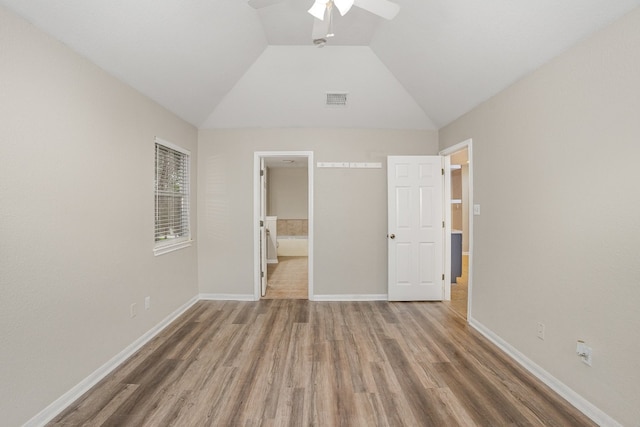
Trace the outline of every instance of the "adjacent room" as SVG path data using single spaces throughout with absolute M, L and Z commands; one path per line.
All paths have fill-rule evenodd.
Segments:
M 640 374 L 635 356 L 640 353 L 640 264 L 634 247 L 640 239 L 640 172 L 630 161 L 640 156 L 640 0 L 493 1 L 387 0 L 255 0 L 157 1 L 0 0 L 0 424 L 10 426 L 81 425 L 640 425 Z M 406 250 L 405 235 L 393 227 L 405 221 L 429 225 L 429 238 Z M 433 185 L 413 194 L 400 189 L 403 172 L 416 170 Z M 394 297 L 406 278 L 414 290 L 437 289 L 436 297 Z M 417 210 L 414 216 L 394 208 L 392 193 Z

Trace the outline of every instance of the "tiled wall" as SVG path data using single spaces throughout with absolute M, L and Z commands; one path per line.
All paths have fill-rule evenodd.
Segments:
M 308 219 L 277 219 L 277 232 L 278 236 L 308 236 Z

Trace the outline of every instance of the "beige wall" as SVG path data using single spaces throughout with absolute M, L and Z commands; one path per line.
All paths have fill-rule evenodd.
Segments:
M 640 371 L 637 358 L 640 353 L 640 266 L 637 243 L 640 237 L 640 170 L 635 163 L 640 157 L 640 8 L 625 18 L 572 49 L 440 131 L 441 149 L 473 137 L 474 202 L 481 204 L 481 215 L 474 218 L 473 317 L 559 380 L 625 426 L 637 425 L 640 418 Z M 594 348 L 593 367 L 585 366 L 574 353 L 578 338 Z M 546 340 L 536 338 L 536 321 L 546 324 Z
M 314 278 L 315 294 L 322 295 L 351 294 L 387 294 L 387 251 L 386 156 L 390 154 L 437 154 L 437 134 L 433 131 L 333 130 L 289 129 L 284 130 L 201 130 L 199 138 L 199 226 L 198 245 L 200 291 L 204 293 L 227 294 L 253 294 L 253 156 L 255 151 L 281 150 L 314 151 L 315 162 L 345 161 L 356 162 L 383 162 L 383 169 L 315 169 L 315 247 L 315 274 Z
M 308 172 L 307 168 L 275 168 L 269 168 L 267 177 L 268 185 L 268 194 L 267 198 L 268 208 L 268 215 L 274 216 L 278 216 L 278 219 L 306 219 L 308 216 Z
M 6 10 L 0 8 L 0 269 L 0 425 L 20 426 L 81 381 L 198 293 L 195 247 L 154 258 L 153 235 L 154 135 L 191 149 L 194 158 L 197 154 L 197 130 L 179 119 Z M 138 316 L 131 320 L 128 307 L 135 302 L 138 306 Z M 152 310 L 144 311 L 144 296 L 152 296 Z

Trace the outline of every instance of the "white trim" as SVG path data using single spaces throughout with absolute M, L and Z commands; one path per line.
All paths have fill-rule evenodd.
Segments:
M 191 246 L 193 244 L 193 240 L 190 239 L 185 241 L 179 241 L 171 244 L 167 244 L 155 247 L 153 250 L 155 256 L 161 255 Z
M 474 318 L 468 317 L 468 324 L 475 329 L 533 375 L 566 400 L 577 409 L 600 426 L 619 427 L 623 426 L 594 405 L 541 367 L 535 363 L 488 328 Z
M 191 215 L 192 211 L 191 205 L 192 201 L 192 188 L 191 184 L 192 180 L 191 174 L 192 170 L 191 164 L 192 162 L 191 152 L 185 148 L 156 136 L 153 143 L 158 144 L 187 156 L 187 170 L 188 186 L 186 195 L 189 202 L 187 206 L 188 228 L 188 236 L 162 241 L 154 241 L 154 257 L 178 250 L 191 246 L 193 242 L 192 235 L 192 219 Z M 154 204 L 157 203 L 157 186 L 154 191 Z M 154 235 L 157 230 L 157 224 L 154 223 Z M 157 181 L 157 166 L 156 164 L 155 176 Z M 154 206 L 157 210 L 157 205 Z M 157 157 L 157 148 L 156 155 Z
M 259 225 L 260 217 L 260 162 L 261 158 L 270 157 L 300 157 L 307 158 L 308 184 L 308 231 L 307 235 L 308 241 L 308 290 L 309 300 L 313 301 L 315 297 L 313 292 L 314 286 L 313 276 L 314 262 L 314 155 L 313 151 L 255 151 L 254 156 L 253 179 L 254 185 L 253 189 L 254 203 L 253 227 L 254 231 L 254 295 L 253 300 L 258 300 L 261 298 L 260 255 L 260 229 Z
M 226 301 L 224 300 L 233 301 L 255 301 L 256 299 L 253 294 L 199 294 L 199 299 L 203 300 Z
M 468 156 L 468 184 L 469 224 L 468 237 L 469 241 L 468 278 L 467 313 L 467 320 L 472 319 L 473 267 L 474 218 L 474 216 L 471 208 L 474 204 L 473 177 L 473 169 L 474 165 L 473 158 L 473 140 L 470 138 L 466 140 L 445 149 L 441 150 L 439 154 L 445 156 L 449 156 L 454 153 L 462 150 L 466 148 Z M 451 284 L 449 279 L 444 285 L 449 288 L 449 296 Z M 450 259 L 450 249 L 445 249 L 449 255 L 447 255 Z M 445 205 L 450 212 L 450 203 Z M 450 189 L 448 191 L 450 195 Z
M 441 155 L 443 159 L 444 180 L 443 184 L 444 188 L 443 195 L 443 206 L 442 206 L 445 225 L 443 241 L 444 246 L 443 255 L 444 276 L 443 289 L 443 301 L 451 301 L 451 295 L 451 220 L 452 217 L 451 212 L 451 171 L 450 156 L 448 155 Z
M 388 301 L 388 294 L 339 294 L 335 295 L 325 294 L 323 295 L 313 295 L 313 301 L 323 301 L 325 302 L 332 301 Z
M 118 367 L 143 346 L 153 339 L 159 333 L 195 304 L 199 299 L 195 296 L 161 321 L 147 332 L 125 348 L 110 360 L 96 370 L 75 386 L 57 399 L 24 424 L 23 427 L 33 427 L 45 425 L 105 377 Z
M 154 142 L 162 145 L 186 155 L 191 156 L 191 152 L 188 150 L 178 145 L 163 139 L 156 136 L 154 139 Z

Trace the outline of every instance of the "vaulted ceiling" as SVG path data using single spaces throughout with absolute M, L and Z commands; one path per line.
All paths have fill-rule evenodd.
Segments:
M 639 0 L 392 0 L 401 6 L 397 17 L 389 22 L 355 6 L 345 17 L 335 16 L 334 24 L 335 35 L 323 49 L 312 45 L 311 34 L 314 19 L 306 12 L 313 0 L 284 0 L 256 11 L 242 0 L 0 0 L 0 4 L 19 14 L 115 76 L 199 128 L 304 127 L 333 127 L 410 129 L 439 129 L 603 26 L 640 5 Z M 347 108 L 328 108 L 325 104 L 326 92 L 347 92 Z

